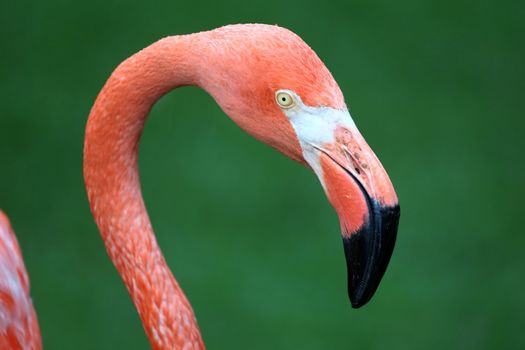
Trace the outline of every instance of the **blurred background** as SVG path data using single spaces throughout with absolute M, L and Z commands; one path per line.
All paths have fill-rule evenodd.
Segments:
M 511 349 L 525 348 L 525 265 L 522 199 L 525 195 L 523 97 L 525 90 L 524 7 L 520 1 L 270 1 L 247 4 L 228 0 L 203 2 L 161 1 L 156 2 L 99 0 L 80 2 L 53 0 L 29 3 L 3 0 L 0 7 L 0 206 L 10 217 L 24 253 L 46 349 L 145 349 L 150 348 L 133 305 L 106 253 L 88 208 L 81 171 L 84 126 L 92 103 L 110 73 L 125 58 L 162 37 L 210 29 L 230 23 L 255 22 L 278 24 L 296 32 L 319 54 L 341 86 L 354 119 L 388 171 L 400 199 L 402 212 L 397 244 L 390 266 L 374 299 L 362 309 L 352 310 L 346 294 L 346 272 L 338 222 L 314 174 L 245 134 L 224 115 L 209 95 L 196 88 L 184 88 L 167 95 L 152 109 L 139 152 L 144 195 L 158 239 L 170 265 L 194 307 L 207 346 L 211 349 Z

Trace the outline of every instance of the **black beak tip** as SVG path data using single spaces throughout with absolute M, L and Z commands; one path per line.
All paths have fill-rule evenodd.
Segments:
M 350 296 L 351 305 L 353 309 L 358 309 L 367 303 L 369 301 L 357 300 L 352 300 L 352 296 Z
M 343 238 L 344 248 L 347 263 L 348 277 L 348 292 L 352 307 L 356 309 L 361 307 L 367 303 L 372 297 L 377 289 L 390 260 L 394 247 L 397 234 L 400 212 L 399 205 L 384 207 L 373 200 L 372 210 L 374 212 L 370 214 L 370 218 L 366 224 L 348 237 Z

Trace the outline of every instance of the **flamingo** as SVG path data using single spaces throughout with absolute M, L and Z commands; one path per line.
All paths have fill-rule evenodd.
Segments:
M 154 235 L 141 192 L 138 167 L 138 147 L 141 133 L 148 114 L 155 102 L 168 92 L 180 86 L 196 85 L 208 92 L 230 118 L 251 135 L 312 170 L 317 175 L 329 201 L 339 216 L 348 274 L 348 293 L 352 307 L 357 308 L 367 303 L 375 292 L 389 262 L 396 238 L 399 216 L 398 199 L 387 173 L 358 130 L 348 111 L 341 90 L 329 71 L 310 47 L 293 32 L 275 25 L 245 24 L 227 26 L 205 32 L 164 38 L 128 58 L 117 67 L 100 92 L 89 115 L 85 134 L 83 171 L 90 207 L 110 257 L 121 277 L 135 305 L 152 348 L 156 350 L 179 349 L 204 349 L 204 343 L 191 305 L 168 267 Z M 0 344 L 3 349 L 41 349 L 36 317 L 29 297 L 28 280 L 18 246 L 5 216 L 0 216 L 0 311 Z
M 29 280 L 18 243 L 7 216 L 0 210 L 0 349 L 13 350 L 41 350 L 41 343 L 40 332 L 36 314 L 29 293 Z

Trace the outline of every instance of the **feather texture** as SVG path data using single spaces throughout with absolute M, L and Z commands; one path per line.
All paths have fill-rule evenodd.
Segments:
M 17 240 L 9 222 L 5 214 L 0 211 L 0 349 L 19 350 L 41 350 L 41 345 L 40 332 L 36 316 L 29 293 L 29 280 L 28 276 Z

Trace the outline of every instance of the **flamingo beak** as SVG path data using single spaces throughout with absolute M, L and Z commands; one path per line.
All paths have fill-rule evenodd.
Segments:
M 358 308 L 366 304 L 374 294 L 384 274 L 392 254 L 396 238 L 400 212 L 397 196 L 389 177 L 378 159 L 361 135 L 347 110 L 328 107 L 314 107 L 305 105 L 299 96 L 290 90 L 282 90 L 293 97 L 295 104 L 283 111 L 293 127 L 301 148 L 303 159 L 317 175 L 331 204 L 335 209 L 339 217 L 348 271 L 348 294 L 353 307 Z
M 339 216 L 347 265 L 349 297 L 353 308 L 359 308 L 368 302 L 374 294 L 384 274 L 392 254 L 396 238 L 400 213 L 397 196 L 386 172 L 375 155 L 354 125 L 350 126 L 338 126 L 334 128 L 334 143 L 326 143 L 321 146 L 312 146 L 317 150 L 318 160 L 316 172 L 320 179 L 330 202 Z

